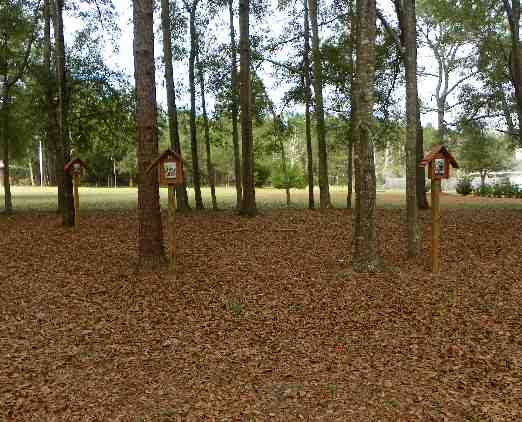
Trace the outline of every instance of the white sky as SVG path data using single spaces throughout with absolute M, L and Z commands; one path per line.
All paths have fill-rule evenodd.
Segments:
M 119 42 L 119 50 L 116 54 L 109 48 L 103 49 L 106 62 L 111 68 L 121 71 L 128 75 L 133 83 L 133 52 L 132 43 L 133 37 L 132 14 L 132 0 L 113 0 L 117 12 L 119 16 L 118 22 L 121 32 Z M 419 79 L 419 94 L 426 106 L 434 106 L 433 96 L 435 89 L 435 78 L 428 77 Z M 284 93 L 284 87 L 277 87 L 275 81 L 272 77 L 270 65 L 266 65 L 262 74 L 265 83 L 271 96 L 276 102 L 281 99 Z M 164 86 L 163 73 L 162 69 L 156 68 L 157 101 L 166 108 L 166 94 Z M 174 63 L 174 76 L 177 81 L 182 80 L 184 87 L 188 85 L 187 63 Z M 420 50 L 418 54 L 419 66 L 433 67 L 435 63 L 430 50 L 425 48 Z M 279 32 L 285 19 L 284 15 L 280 14 L 270 18 L 269 22 L 264 23 L 273 32 Z M 69 18 L 65 22 L 66 38 L 71 39 L 74 32 L 81 24 Z M 378 7 L 382 8 L 390 16 L 394 16 L 391 0 L 378 0 Z M 436 113 L 429 113 L 422 116 L 423 124 L 431 123 L 436 128 Z M 156 34 L 155 45 L 156 43 L 155 53 L 157 57 L 161 57 L 161 38 Z M 187 95 L 181 95 L 178 101 L 178 107 L 188 107 L 189 100 Z M 208 101 L 210 109 L 214 105 L 211 97 Z M 160 16 L 155 16 L 157 20 Z

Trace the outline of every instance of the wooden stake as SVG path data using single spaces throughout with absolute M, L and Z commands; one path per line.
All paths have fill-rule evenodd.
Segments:
M 80 217 L 79 206 L 79 193 L 80 175 L 76 173 L 73 176 L 74 201 L 74 225 L 75 229 L 79 228 Z
M 431 186 L 431 199 L 432 221 L 432 273 L 438 273 L 440 269 L 440 203 L 441 179 L 432 179 Z
M 176 238 L 175 227 L 176 197 L 176 189 L 175 185 L 168 185 L 168 221 L 169 243 L 169 273 L 175 274 L 176 261 L 175 257 L 176 253 Z

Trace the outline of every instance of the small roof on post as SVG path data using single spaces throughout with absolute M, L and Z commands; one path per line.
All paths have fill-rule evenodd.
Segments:
M 74 164 L 79 164 L 83 167 L 81 168 L 87 169 L 87 167 L 85 163 L 80 159 L 79 158 L 75 158 L 70 161 L 65 165 L 64 170 L 67 172 L 71 172 L 69 171 L 73 168 Z
M 448 160 L 451 165 L 455 168 L 459 168 L 459 166 L 455 159 L 449 152 L 445 146 L 439 145 L 434 145 L 432 148 L 420 162 L 419 165 L 421 167 L 425 167 L 436 158 L 440 158 L 441 155 Z
M 153 162 L 147 167 L 146 172 L 146 173 L 150 173 L 154 167 L 158 166 L 161 161 L 170 160 L 174 159 L 180 162 L 181 163 L 183 163 L 183 160 L 180 155 L 176 152 L 170 149 L 167 149 Z

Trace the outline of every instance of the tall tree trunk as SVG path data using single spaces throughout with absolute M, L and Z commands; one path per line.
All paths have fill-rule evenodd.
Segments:
M 313 73 L 314 76 L 313 83 L 315 98 L 316 127 L 318 139 L 318 152 L 320 199 L 320 208 L 326 208 L 331 207 L 328 176 L 328 166 L 324 116 L 323 95 L 322 90 L 323 86 L 322 77 L 322 69 L 320 49 L 320 44 L 318 28 L 318 0 L 308 0 L 309 6 L 312 34 Z
M 314 194 L 313 154 L 312 145 L 310 108 L 312 103 L 310 68 L 310 45 L 309 41 L 310 37 L 309 20 L 308 0 L 303 0 L 304 12 L 304 40 L 303 63 L 303 82 L 305 98 L 305 132 L 306 140 L 307 162 L 308 195 L 308 205 L 309 209 L 314 209 L 315 205 Z
M 291 203 L 290 184 L 288 170 L 286 153 L 284 144 L 282 140 L 280 138 L 281 158 L 283 175 L 284 175 L 285 184 L 286 204 L 288 208 L 290 207 Z
M 418 165 L 423 158 L 424 152 L 424 143 L 423 130 L 420 113 L 420 102 L 417 97 L 417 122 L 416 145 L 416 180 L 417 200 L 417 204 L 418 208 L 424 210 L 429 209 L 429 205 L 427 199 L 426 191 L 425 172 L 425 168 Z
M 4 167 L 3 172 L 4 194 L 4 210 L 7 215 L 11 215 L 13 212 L 12 198 L 10 180 L 10 169 L 9 146 L 9 131 L 8 127 L 9 117 L 9 107 L 10 101 L 9 90 L 7 84 L 7 70 L 5 67 L 4 72 L 2 95 L 1 98 L 3 106 L 1 110 L 1 139 L 3 146 L 3 157 Z
M 239 210 L 241 206 L 242 196 L 241 165 L 239 141 L 238 126 L 239 104 L 238 79 L 237 62 L 237 47 L 235 37 L 234 23 L 233 0 L 228 0 L 229 12 L 230 39 L 231 61 L 231 108 L 232 134 L 234 157 L 234 170 L 236 193 L 236 209 Z
M 191 144 L 192 166 L 192 175 L 195 194 L 196 209 L 204 209 L 201 191 L 200 177 L 199 158 L 197 138 L 196 117 L 196 99 L 195 76 L 195 62 L 197 51 L 197 37 L 195 20 L 196 16 L 197 0 L 192 0 L 192 4 L 190 6 L 190 20 L 189 24 L 190 30 L 190 43 L 189 66 L 189 77 L 190 99 L 191 106 L 190 121 L 190 134 Z
M 208 179 L 210 187 L 212 204 L 213 210 L 218 210 L 216 195 L 215 184 L 215 172 L 211 157 L 210 135 L 209 132 L 209 122 L 206 107 L 204 76 L 203 65 L 198 61 L 198 70 L 200 87 L 202 112 L 203 113 L 204 129 L 205 142 Z
M 167 109 L 169 129 L 170 148 L 182 156 L 179 132 L 175 88 L 173 75 L 171 31 L 170 18 L 170 9 L 168 0 L 161 0 L 161 21 L 163 40 L 163 51 L 165 71 L 165 80 L 167 96 Z M 176 190 L 177 208 L 181 210 L 186 210 L 190 209 L 189 205 L 185 178 L 183 178 L 183 183 L 176 186 Z
M 56 95 L 55 77 L 53 75 L 51 60 L 51 53 L 52 49 L 51 38 L 51 4 L 50 0 L 44 0 L 44 33 L 43 56 L 43 65 L 45 74 L 44 85 L 46 109 L 47 118 L 46 123 L 46 142 L 48 154 L 48 163 L 50 156 L 52 162 L 47 174 L 51 175 L 50 168 L 52 168 L 52 175 L 51 179 L 53 184 L 56 184 L 58 193 L 57 198 L 57 211 L 61 213 L 65 207 L 64 186 L 63 178 L 64 174 L 63 167 L 59 166 L 62 161 L 61 156 L 63 156 L 62 149 L 58 137 L 57 114 L 56 103 L 54 99 Z
M 350 30 L 350 44 L 347 53 L 348 59 L 348 63 L 350 71 L 349 80 L 351 92 L 351 104 L 350 125 L 348 145 L 347 170 L 347 208 L 352 210 L 353 179 L 353 161 L 354 139 L 354 117 L 356 112 L 355 89 L 354 85 L 355 77 L 355 67 L 353 57 L 353 53 L 357 39 L 357 18 L 353 8 L 353 0 L 350 6 L 350 14 L 351 12 L 350 21 L 351 25 Z
M 382 260 L 379 255 L 376 232 L 375 210 L 376 200 L 376 181 L 374 159 L 374 148 L 371 130 L 373 122 L 375 60 L 376 14 L 375 0 L 357 0 L 357 14 L 358 18 L 357 31 L 356 87 L 357 93 L 355 127 L 355 173 L 356 203 L 354 216 L 353 247 L 353 267 L 356 272 L 377 272 L 382 270 L 383 266 Z
M 136 120 L 138 132 L 138 151 L 137 149 L 139 178 L 138 195 L 138 245 L 139 267 L 144 268 L 154 268 L 165 262 L 164 251 L 157 169 L 147 173 L 146 169 L 158 156 L 157 123 L 154 50 L 153 13 L 153 0 L 133 0 L 134 40 L 133 44 L 136 94 Z
M 404 42 L 404 54 L 406 81 L 406 109 L 407 119 L 406 142 L 406 191 L 408 246 L 407 249 L 409 257 L 415 257 L 419 255 L 421 247 L 418 226 L 417 185 L 417 133 L 418 125 L 417 118 L 418 114 L 417 110 L 418 106 L 417 79 L 417 49 L 415 0 L 405 0 L 403 3 L 403 15 L 400 19 Z
M 250 49 L 249 26 L 249 0 L 239 0 L 239 18 L 240 40 L 240 61 L 239 92 L 241 111 L 242 162 L 243 164 L 243 174 L 242 180 L 243 186 L 240 214 L 252 216 L 257 213 L 255 198 L 254 159 L 250 96 L 251 91 L 250 70 Z
M 519 123 L 519 143 L 522 148 L 522 62 L 520 42 L 520 16 L 521 12 L 520 7 L 520 0 L 511 0 L 511 5 L 509 0 L 503 0 L 505 10 L 508 18 L 510 29 L 512 46 L 511 47 L 511 77 L 515 92 L 515 98 L 517 106 L 517 112 Z
M 64 0 L 54 0 L 54 12 L 53 16 L 54 26 L 55 50 L 56 69 L 58 92 L 58 107 L 57 111 L 58 123 L 58 141 L 61 147 L 61 153 L 57 158 L 57 166 L 60 166 L 60 178 L 62 182 L 63 192 L 62 224 L 67 227 L 74 227 L 74 204 L 72 176 L 64 171 L 64 166 L 70 159 L 70 147 L 68 125 L 68 106 L 65 63 L 65 53 L 63 15 Z

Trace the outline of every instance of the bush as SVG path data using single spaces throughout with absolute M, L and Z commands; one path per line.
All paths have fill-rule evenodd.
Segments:
M 463 177 L 462 179 L 458 180 L 456 187 L 456 192 L 464 196 L 468 195 L 473 192 L 472 184 L 471 183 L 471 179 L 468 177 Z
M 292 166 L 288 166 L 287 172 L 288 170 L 289 186 L 290 188 L 303 189 L 307 184 L 303 173 L 300 167 L 296 165 Z M 285 176 L 282 170 L 278 168 L 274 173 L 272 177 L 272 183 L 274 188 L 281 189 L 285 189 L 286 185 Z
M 261 187 L 265 186 L 270 176 L 271 171 L 269 167 L 263 164 L 259 163 L 256 162 L 254 167 L 255 187 L 261 188 Z

